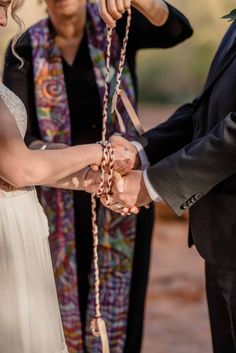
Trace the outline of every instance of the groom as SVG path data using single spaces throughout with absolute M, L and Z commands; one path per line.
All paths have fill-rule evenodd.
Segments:
M 113 194 L 113 210 L 126 212 L 137 211 L 137 207 L 148 204 L 152 200 L 157 201 L 160 197 L 179 215 L 190 208 L 190 222 L 189 245 L 195 244 L 199 252 L 205 260 L 206 276 L 206 286 L 213 341 L 214 353 L 236 353 L 236 347 L 236 23 L 233 22 L 223 39 L 212 63 L 206 83 L 202 92 L 193 102 L 182 106 L 164 123 L 149 131 L 142 136 L 135 142 L 131 143 L 120 137 L 114 136 L 112 140 L 113 145 L 122 144 L 136 155 L 133 161 L 133 167 L 137 169 L 139 158 L 143 161 L 147 158 L 150 164 L 146 171 L 132 171 L 122 178 L 117 174 Z

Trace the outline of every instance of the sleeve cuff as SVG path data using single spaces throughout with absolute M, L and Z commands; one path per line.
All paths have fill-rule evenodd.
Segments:
M 145 185 L 150 197 L 153 200 L 151 201 L 157 202 L 161 201 L 161 198 L 152 185 L 149 179 L 147 174 L 147 170 L 144 170 L 143 175 Z
M 131 142 L 136 148 L 139 155 L 140 161 L 140 169 L 142 170 L 146 170 L 150 165 L 150 163 L 147 156 L 145 151 L 141 143 L 140 143 L 136 141 L 131 141 Z

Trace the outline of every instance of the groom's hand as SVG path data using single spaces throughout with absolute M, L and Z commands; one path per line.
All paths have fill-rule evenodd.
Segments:
M 138 169 L 139 165 L 140 165 L 140 161 L 138 152 L 135 146 L 129 141 L 122 137 L 117 135 L 113 135 L 110 139 L 110 142 L 113 149 L 119 148 L 123 148 L 127 153 L 129 157 L 128 158 L 128 162 L 122 163 L 122 161 L 117 161 L 115 164 L 115 171 L 116 171 L 123 175 L 127 174 L 127 173 L 133 169 Z
M 130 171 L 128 174 L 122 177 L 119 173 L 115 173 L 111 198 L 111 209 L 116 212 L 125 214 L 132 213 L 137 213 L 140 207 L 149 205 L 152 201 L 148 192 L 145 185 L 143 177 L 143 171 Z
M 132 143 L 120 136 L 114 135 L 110 138 L 110 142 L 114 152 L 114 170 L 118 172 L 123 175 L 127 174 L 130 170 L 134 169 L 138 169 L 138 168 L 140 164 L 140 160 L 138 152 L 136 148 Z M 91 169 L 95 171 L 99 171 L 99 166 L 95 165 L 91 165 Z

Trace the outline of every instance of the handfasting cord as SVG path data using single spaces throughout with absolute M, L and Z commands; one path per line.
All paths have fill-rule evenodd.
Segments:
M 106 63 L 105 92 L 104 91 L 103 109 L 102 120 L 103 118 L 102 137 L 101 143 L 103 150 L 103 154 L 101 164 L 101 180 L 97 194 L 92 194 L 91 200 L 92 208 L 92 222 L 93 244 L 93 255 L 94 275 L 95 279 L 94 283 L 95 301 L 95 317 L 91 323 L 91 327 L 93 335 L 101 338 L 102 348 L 102 353 L 109 353 L 109 342 L 105 322 L 101 317 L 100 292 L 100 284 L 98 258 L 98 233 L 96 205 L 96 197 L 106 196 L 106 206 L 110 206 L 110 197 L 112 185 L 114 166 L 114 153 L 112 148 L 110 142 L 106 140 L 107 130 L 107 125 L 109 105 L 109 90 L 110 68 L 111 56 L 112 34 L 112 29 L 107 27 L 107 40 Z M 119 96 L 122 74 L 124 66 L 129 33 L 131 21 L 131 8 L 128 12 L 126 30 L 121 51 L 120 59 L 117 74 L 115 92 L 112 101 L 112 112 Z

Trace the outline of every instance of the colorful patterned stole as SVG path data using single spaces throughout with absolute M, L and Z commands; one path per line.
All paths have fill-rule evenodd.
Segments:
M 133 256 L 135 237 L 135 216 L 123 218 L 100 206 L 99 215 L 99 232 L 100 236 L 99 251 L 99 262 L 101 277 L 101 294 L 102 316 L 106 320 L 110 343 L 111 353 L 122 353 L 125 343 Z M 51 232 L 49 237 L 61 314 L 66 340 L 70 353 L 83 353 L 83 342 L 80 317 L 78 291 L 75 235 L 73 193 L 68 191 L 43 187 L 41 201 L 49 219 Z M 49 29 L 49 20 L 45 19 L 30 28 L 29 32 L 32 44 L 35 92 L 38 121 L 42 139 L 47 142 L 57 142 L 71 144 L 70 115 L 60 50 L 55 46 L 52 34 Z M 104 54 L 106 50 L 105 26 L 99 15 L 98 6 L 93 3 L 88 3 L 87 35 L 88 39 L 90 54 L 93 64 L 94 72 L 101 100 L 103 102 L 105 66 Z M 91 287 L 87 312 L 86 347 L 88 353 L 101 353 L 100 340 L 93 337 L 90 331 L 89 323 L 94 314 L 93 272 L 91 270 Z M 115 87 L 115 74 L 120 54 L 120 41 L 114 32 L 112 50 L 112 73 L 110 81 L 111 87 Z M 126 62 L 122 80 L 122 88 L 134 106 L 135 102 L 133 84 L 127 63 Z M 137 134 L 126 111 L 120 102 L 119 111 L 122 116 L 126 129 L 125 138 L 134 139 Z M 108 127 L 109 136 L 120 129 L 115 116 L 109 116 Z

